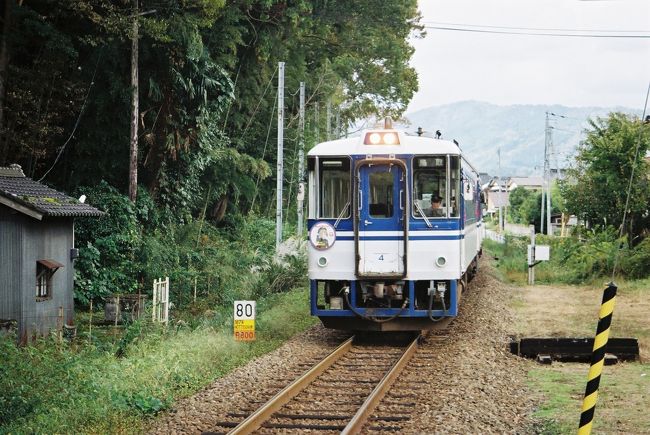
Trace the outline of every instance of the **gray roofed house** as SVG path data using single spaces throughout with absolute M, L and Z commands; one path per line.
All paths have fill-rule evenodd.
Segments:
M 529 190 L 541 190 L 542 188 L 544 179 L 540 176 L 531 176 L 529 177 L 510 177 L 507 181 L 507 190 L 510 191 L 514 190 L 517 187 L 522 187 Z
M 20 166 L 12 165 L 8 167 L 0 167 L 0 324 L 17 323 L 19 342 L 24 343 L 33 337 L 46 334 L 51 330 L 57 330 L 74 324 L 74 305 L 73 298 L 74 260 L 77 252 L 74 248 L 74 217 L 100 217 L 103 212 L 25 176 Z

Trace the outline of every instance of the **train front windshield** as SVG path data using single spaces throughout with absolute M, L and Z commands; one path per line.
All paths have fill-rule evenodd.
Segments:
M 428 218 L 436 218 L 459 217 L 459 210 L 457 197 L 459 178 L 459 158 L 455 156 L 444 156 L 428 156 L 414 157 L 413 162 L 413 217 L 417 219 L 423 219 L 423 215 Z

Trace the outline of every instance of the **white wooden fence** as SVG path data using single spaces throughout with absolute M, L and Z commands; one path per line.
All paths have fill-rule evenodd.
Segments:
M 494 241 L 498 243 L 505 243 L 505 239 L 504 235 L 491 230 L 486 230 L 485 236 L 489 239 Z
M 169 278 L 167 277 L 164 279 L 154 280 L 153 285 L 153 299 L 152 320 L 155 322 L 168 323 L 169 306 Z

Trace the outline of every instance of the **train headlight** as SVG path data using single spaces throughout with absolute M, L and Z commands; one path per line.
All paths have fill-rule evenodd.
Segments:
M 398 134 L 394 132 L 369 132 L 365 134 L 365 135 L 363 144 L 368 145 L 400 145 L 400 140 Z
M 397 143 L 397 136 L 393 133 L 385 133 L 383 139 L 384 139 L 384 143 L 388 145 L 392 145 L 396 143 Z
M 441 256 L 437 258 L 435 262 L 438 267 L 444 267 L 446 263 L 446 258 L 443 256 Z
M 319 257 L 317 261 L 318 266 L 323 267 L 327 266 L 328 262 L 328 259 L 325 257 Z

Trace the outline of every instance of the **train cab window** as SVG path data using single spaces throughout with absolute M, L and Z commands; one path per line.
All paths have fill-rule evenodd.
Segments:
M 374 172 L 369 174 L 369 196 L 368 203 L 369 207 L 368 214 L 374 218 L 389 218 L 393 216 L 393 173 L 389 172 Z
M 349 218 L 351 209 L 350 198 L 350 159 L 342 157 L 340 158 L 321 158 L 319 162 L 320 170 L 320 209 L 319 218 L 325 218 L 336 219 L 340 217 L 345 218 Z
M 425 217 L 441 218 L 447 216 L 449 205 L 449 201 L 447 201 L 447 156 L 422 156 L 413 158 L 413 217 L 422 218 L 423 213 Z

